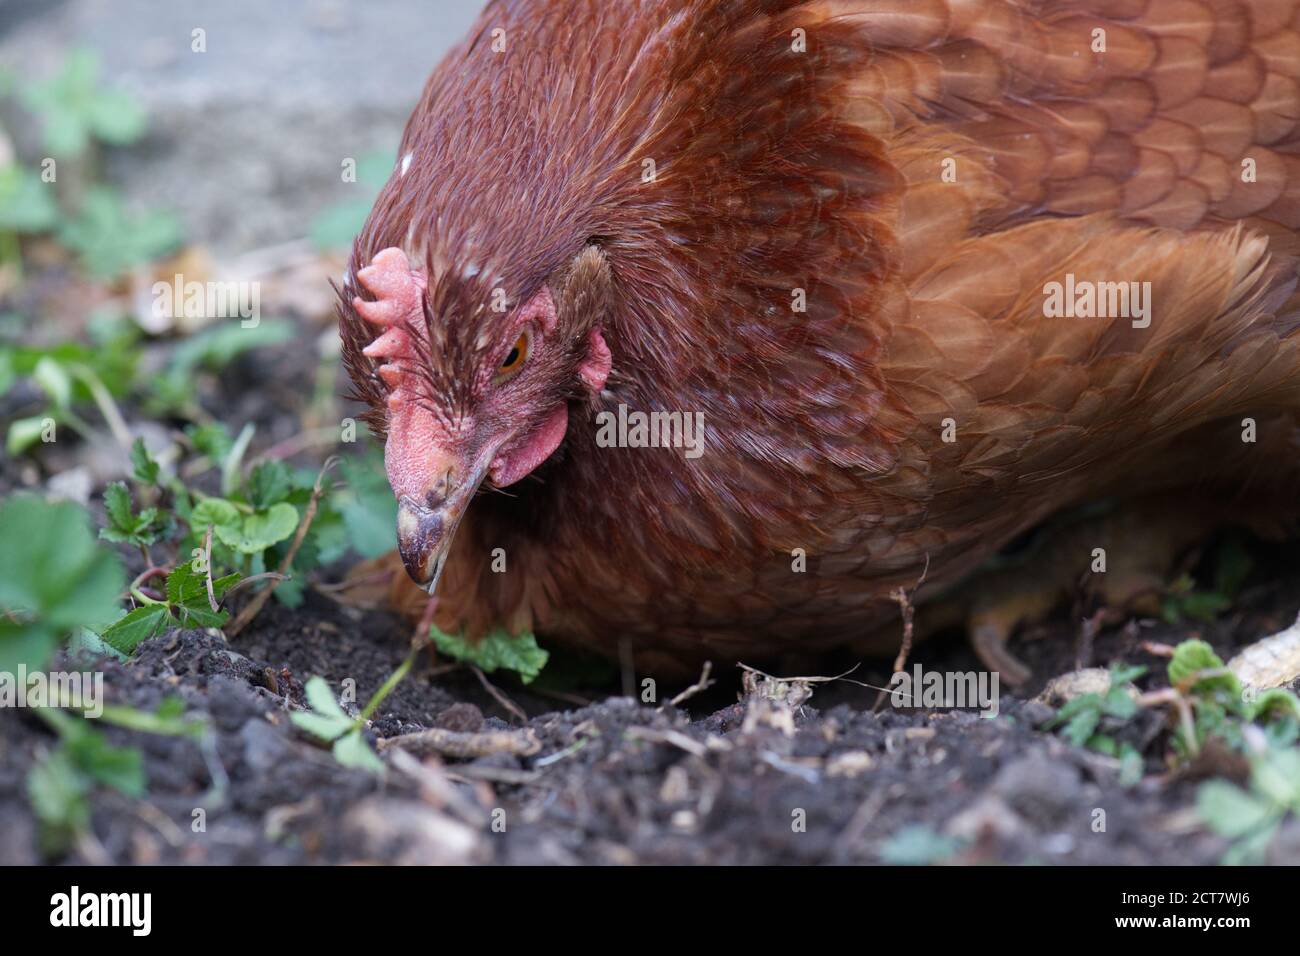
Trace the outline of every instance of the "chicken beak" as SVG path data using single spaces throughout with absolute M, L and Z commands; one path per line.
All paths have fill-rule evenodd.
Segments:
M 446 562 L 455 533 L 468 506 L 488 472 L 491 461 L 489 457 L 458 480 L 453 476 L 440 478 L 436 486 L 421 501 L 405 494 L 398 499 L 397 532 L 399 552 L 409 576 L 432 596 L 435 590 Z

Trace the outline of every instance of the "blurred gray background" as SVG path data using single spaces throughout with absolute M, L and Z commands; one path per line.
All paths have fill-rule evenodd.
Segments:
M 109 153 L 106 176 L 121 187 L 129 200 L 172 209 L 181 217 L 188 237 L 230 252 L 301 238 L 321 209 L 356 196 L 360 188 L 342 182 L 340 161 L 395 150 L 404 122 L 427 76 L 446 50 L 465 33 L 486 0 L 0 0 L 0 68 L 21 78 L 54 74 L 70 49 L 84 46 L 99 53 L 104 81 L 135 94 L 150 110 L 149 134 L 141 143 Z M 9 129 L 20 148 L 40 141 L 33 130 Z M 206 30 L 206 53 L 191 52 L 193 29 Z

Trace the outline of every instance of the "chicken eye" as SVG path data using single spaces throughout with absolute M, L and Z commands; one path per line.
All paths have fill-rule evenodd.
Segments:
M 526 334 L 521 334 L 505 357 L 498 369 L 498 376 L 511 373 L 518 369 L 527 360 L 529 349 L 529 341 Z

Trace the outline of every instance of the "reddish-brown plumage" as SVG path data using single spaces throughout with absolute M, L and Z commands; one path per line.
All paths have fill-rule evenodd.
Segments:
M 411 365 L 429 414 L 456 437 L 445 476 L 452 485 L 491 441 L 522 441 L 557 409 L 568 408 L 562 444 L 528 478 L 470 504 L 439 585 L 439 626 L 477 633 L 499 626 L 611 650 L 627 640 L 643 667 L 763 656 L 862 641 L 894 611 L 891 589 L 913 583 L 928 560 L 932 593 L 956 581 L 1026 528 L 1078 502 L 1194 484 L 1201 490 L 1291 489 L 1300 379 L 1294 231 L 1300 219 L 1300 5 L 1296 0 L 1106 0 L 1047 2 L 928 0 L 529 0 L 491 4 L 470 35 L 434 72 L 408 126 L 396 169 L 353 250 L 351 277 L 386 249 L 399 248 L 428 281 Z M 704 413 L 705 453 L 597 446 L 595 415 L 619 407 Z M 1151 283 L 1152 323 L 1045 316 L 1043 287 L 1066 278 Z M 367 291 L 346 279 L 341 312 L 346 364 L 378 430 L 386 428 L 388 388 L 362 350 L 377 334 L 350 305 Z M 553 294 L 559 324 L 515 378 L 494 386 L 493 370 L 519 331 L 511 321 L 544 288 Z M 604 389 L 584 388 L 579 368 L 597 352 L 601 335 L 613 360 Z M 1241 443 L 1241 417 L 1259 421 L 1260 441 Z M 507 571 L 492 570 L 492 549 L 504 548 Z M 795 549 L 807 553 L 807 571 L 793 570 Z M 503 290 L 507 310 L 492 312 L 494 290 Z

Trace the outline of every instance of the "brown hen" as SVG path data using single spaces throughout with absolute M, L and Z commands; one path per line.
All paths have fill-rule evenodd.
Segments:
M 522 0 L 490 4 L 469 36 L 433 73 L 407 127 L 397 166 L 356 243 L 340 306 L 347 367 L 381 434 L 399 507 L 399 544 L 412 578 L 439 591 L 438 626 L 476 636 L 497 627 L 614 652 L 622 643 L 647 670 L 861 645 L 898 614 L 893 592 L 928 572 L 925 594 L 940 594 L 1030 527 L 1086 501 L 1195 493 L 1194 524 L 1294 513 L 1300 379 L 1296 228 L 1300 223 L 1300 2 L 1296 0 L 642 0 Z M 620 410 L 702 414 L 700 448 L 606 447 L 599 427 Z M 1094 554 L 1083 541 L 1071 574 L 1087 574 Z M 1099 529 L 1094 547 L 1125 547 Z

